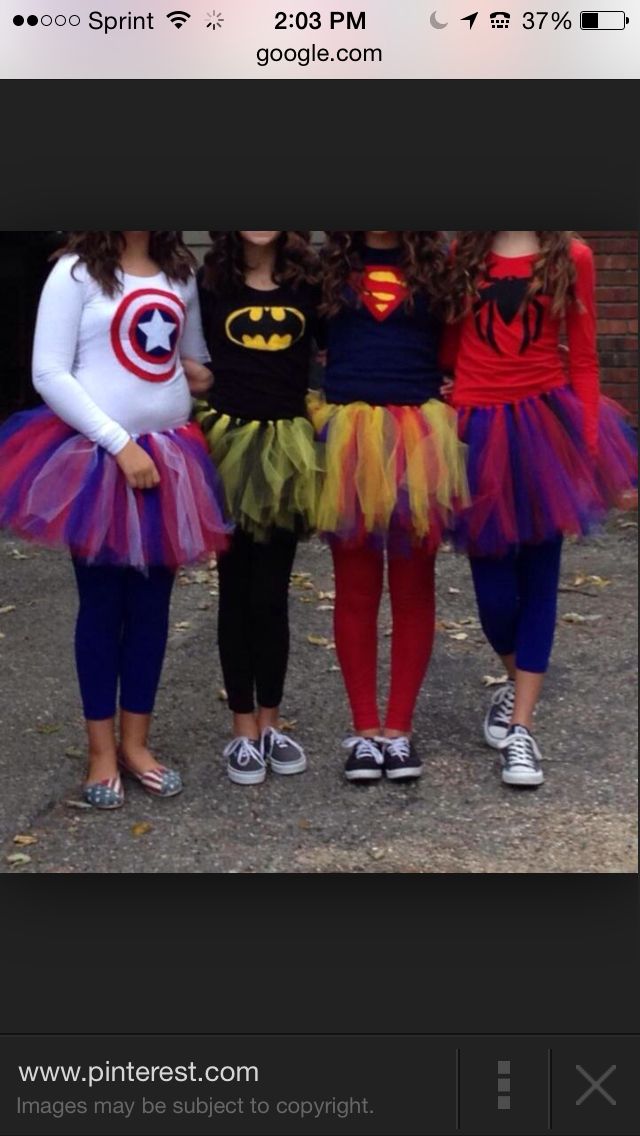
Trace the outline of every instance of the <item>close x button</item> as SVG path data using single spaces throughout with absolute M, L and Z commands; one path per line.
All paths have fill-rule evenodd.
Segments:
M 636 1040 L 622 1037 L 598 1038 L 562 1038 L 552 1042 L 550 1131 L 561 1133 L 575 1133 L 581 1136 L 622 1136 L 640 1131 L 640 1096 L 637 1077 Z

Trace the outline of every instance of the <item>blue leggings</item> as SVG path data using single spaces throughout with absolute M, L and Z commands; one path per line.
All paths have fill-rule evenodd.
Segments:
M 115 717 L 119 684 L 121 708 L 131 713 L 148 714 L 152 712 L 163 666 L 168 634 L 170 601 L 174 578 L 173 572 L 163 567 L 150 568 L 147 576 L 131 568 L 93 566 L 74 560 L 80 603 L 75 636 L 76 662 L 85 718 L 94 722 Z
M 521 546 L 504 557 L 483 557 L 471 558 L 471 565 L 482 627 L 493 649 L 501 656 L 515 655 L 517 669 L 541 674 L 547 671 L 554 641 L 557 613 L 557 600 L 563 540 L 559 538 L 536 545 Z

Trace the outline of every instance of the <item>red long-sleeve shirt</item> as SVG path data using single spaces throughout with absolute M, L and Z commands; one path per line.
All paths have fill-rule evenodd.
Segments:
M 573 240 L 570 251 L 577 271 L 576 302 L 569 305 L 564 321 L 551 315 L 551 297 L 538 295 L 524 304 L 537 253 L 513 258 L 490 253 L 486 277 L 479 285 L 479 297 L 466 317 L 446 333 L 443 349 L 443 366 L 454 371 L 455 382 L 452 400 L 457 408 L 487 407 L 516 401 L 546 392 L 569 382 L 583 406 L 585 437 L 589 447 L 596 448 L 598 435 L 599 371 L 596 342 L 595 270 L 592 251 L 580 241 Z M 559 351 L 563 321 L 566 327 L 569 367 Z

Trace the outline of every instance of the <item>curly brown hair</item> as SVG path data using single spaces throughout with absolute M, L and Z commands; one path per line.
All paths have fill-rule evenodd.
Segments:
M 413 306 L 417 293 L 423 292 L 428 297 L 434 310 L 444 309 L 448 293 L 447 287 L 449 272 L 446 238 L 442 231 L 399 231 L 398 236 L 401 253 L 399 267 L 403 270 L 410 292 L 407 302 L 409 309 Z M 364 269 L 365 231 L 327 231 L 327 243 L 323 252 L 323 315 L 334 316 L 349 303 L 348 295 L 349 287 L 354 275 L 358 276 Z
M 112 297 L 122 290 L 122 282 L 118 274 L 121 257 L 125 247 L 124 231 L 74 231 L 69 233 L 64 246 L 53 255 L 55 259 L 68 254 L 74 255 L 86 266 L 89 273 L 107 296 Z M 187 282 L 195 269 L 195 259 L 184 244 L 182 231 L 150 231 L 149 255 L 168 278 L 174 281 Z
M 244 242 L 239 231 L 208 231 L 212 242 L 210 250 L 205 257 L 203 276 L 203 283 L 206 288 L 219 295 L 234 295 L 245 285 L 247 269 Z M 312 284 L 317 283 L 319 276 L 319 264 L 317 255 L 311 246 L 311 231 L 281 231 L 276 243 L 276 258 L 273 278 L 276 285 L 291 284 L 295 289 L 304 283 Z
M 576 302 L 576 268 L 571 252 L 571 242 L 579 238 L 574 231 L 535 231 L 540 244 L 540 251 L 534 265 L 533 277 L 525 302 L 537 295 L 542 294 L 551 297 L 551 313 L 559 319 L 564 315 L 569 305 Z M 471 304 L 478 294 L 478 284 L 486 273 L 488 257 L 499 231 L 460 231 L 457 235 L 457 240 L 451 275 L 451 290 L 448 315 L 451 320 L 457 320 L 467 313 Z

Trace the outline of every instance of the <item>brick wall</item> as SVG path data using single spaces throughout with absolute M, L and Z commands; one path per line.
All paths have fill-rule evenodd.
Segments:
M 597 271 L 598 324 L 598 341 L 603 391 L 620 402 L 632 413 L 636 425 L 638 420 L 638 239 L 636 231 L 588 231 L 581 234 L 595 252 Z

